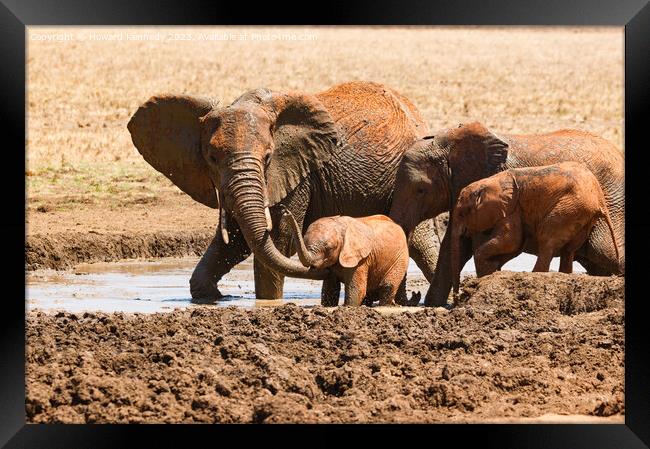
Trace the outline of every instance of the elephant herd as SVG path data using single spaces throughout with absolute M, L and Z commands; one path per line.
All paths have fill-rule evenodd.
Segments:
M 431 284 L 425 298 L 425 306 L 444 305 L 464 263 L 476 255 L 478 275 L 500 269 L 504 262 L 522 252 L 537 254 L 539 263 L 561 255 L 565 269 L 575 257 L 591 275 L 624 274 L 624 161 L 622 152 L 604 139 L 582 131 L 566 130 L 537 135 L 497 135 L 478 122 L 431 132 L 415 106 L 397 91 L 378 83 L 357 81 L 337 85 L 317 94 L 258 89 L 247 92 L 226 107 L 208 98 L 180 95 L 154 96 L 139 107 L 127 124 L 133 143 L 145 160 L 196 201 L 219 210 L 217 232 L 189 279 L 193 300 L 214 302 L 222 296 L 217 285 L 223 276 L 253 253 L 256 298 L 282 299 L 284 276 L 323 280 L 323 304 L 337 304 L 341 281 L 345 282 L 344 267 L 364 277 L 369 287 L 377 286 L 381 303 L 392 294 L 401 305 L 407 303 L 404 279 L 388 272 L 382 257 L 364 247 L 364 239 L 374 238 L 390 247 L 381 254 L 394 254 L 391 270 L 401 273 L 411 256 Z M 317 249 L 300 237 L 312 224 L 325 232 L 329 222 L 332 238 L 342 235 L 339 259 L 330 260 L 336 265 L 312 263 Z M 490 225 L 461 224 L 461 215 L 453 212 L 439 248 L 433 242 L 437 237 L 430 219 L 453 210 L 456 203 L 471 197 L 477 215 L 483 214 Z M 497 174 L 493 191 L 477 184 Z M 528 166 L 547 169 L 536 174 L 518 172 Z M 516 187 L 507 179 L 542 179 L 536 183 L 521 180 Z M 362 302 L 366 291 L 356 291 L 354 303 Z M 390 280 L 376 285 L 375 272 Z M 589 175 L 596 180 L 595 185 L 584 186 Z M 555 176 L 554 182 L 544 182 L 543 176 Z M 544 240 L 548 234 L 554 236 L 553 244 Z M 300 261 L 290 259 L 297 250 Z M 396 257 L 403 246 L 404 257 Z M 369 289 L 367 303 L 373 299 Z

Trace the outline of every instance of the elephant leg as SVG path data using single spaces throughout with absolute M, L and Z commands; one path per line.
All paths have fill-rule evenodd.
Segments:
M 217 233 L 208 247 L 194 270 L 190 279 L 190 290 L 193 302 L 213 302 L 223 296 L 218 288 L 218 283 L 222 277 L 226 274 L 236 265 L 247 258 L 251 252 L 241 232 L 237 226 L 232 226 L 228 228 L 230 240 L 228 246 L 224 243 L 220 232 Z
M 394 292 L 395 304 L 404 305 L 409 304 L 407 305 L 411 305 L 407 299 L 406 284 L 406 277 L 405 275 L 403 279 L 397 287 Z M 398 302 L 398 298 L 401 301 L 403 297 L 403 302 Z
M 550 268 L 550 263 L 555 255 L 559 253 L 564 262 L 561 267 L 561 271 L 568 272 L 569 269 L 567 255 L 574 253 L 575 250 L 580 247 L 585 240 L 591 227 L 591 224 L 580 223 L 579 217 L 563 215 L 562 212 L 551 211 L 547 216 L 546 220 L 538 227 L 536 238 L 538 245 L 538 258 L 532 272 L 548 272 Z M 571 256 L 570 265 L 573 261 L 573 256 Z
M 573 261 L 575 256 L 575 252 L 583 245 L 589 234 L 591 227 L 587 225 L 580 229 L 574 238 L 562 248 L 561 254 L 559 271 L 564 273 L 571 274 L 573 269 Z
M 399 285 L 395 293 L 395 303 L 401 305 L 410 305 L 410 302 L 407 296 L 406 287 L 406 275 Z
M 574 254 L 572 251 L 563 250 L 562 255 L 561 253 L 559 272 L 570 274 L 572 273 Z
M 362 304 L 368 307 L 372 306 L 374 302 L 376 302 L 378 297 L 375 291 L 372 292 L 368 292 L 367 291 L 366 296 L 362 302 Z
M 533 268 L 532 272 L 548 272 L 550 268 L 550 263 L 553 257 L 553 251 L 547 248 L 541 248 L 538 255 L 537 260 Z
M 592 261 L 594 259 L 587 258 L 582 250 L 574 255 L 574 260 L 580 263 L 585 269 L 588 274 L 594 276 L 608 276 L 612 275 L 612 270 L 608 269 L 600 263 Z
M 493 273 L 499 270 L 499 261 L 494 258 L 481 258 L 475 257 L 476 277 L 483 277 Z
M 368 272 L 367 267 L 362 265 L 351 270 L 354 270 L 349 277 L 345 285 L 345 299 L 344 304 L 347 306 L 360 306 L 366 297 L 367 287 L 367 278 Z
M 508 254 L 506 254 L 499 256 L 498 256 L 497 260 L 498 264 L 498 268 L 497 271 L 500 271 L 505 264 L 509 261 L 519 256 L 522 252 L 521 250 Z
M 411 298 L 410 298 L 406 304 L 407 306 L 411 306 L 413 307 L 418 306 L 421 299 L 421 292 L 417 291 L 419 292 L 412 292 Z
M 491 272 L 500 271 L 505 264 L 509 261 L 517 257 L 523 252 L 521 248 L 516 251 L 510 253 L 506 253 L 499 255 L 491 257 L 490 262 L 494 262 L 494 266 Z M 487 236 L 481 234 L 478 239 L 472 238 L 473 250 L 474 255 L 479 247 L 487 241 L 489 240 L 489 235 Z M 478 274 L 490 269 L 489 268 L 479 267 L 481 261 L 477 261 L 475 257 L 475 263 L 477 276 L 481 276 Z
M 550 264 L 553 258 L 555 252 L 555 248 L 551 244 L 546 241 L 540 241 L 538 237 L 538 242 L 537 260 L 533 268 L 532 272 L 548 272 L 550 268 Z
M 451 260 L 451 224 L 446 231 L 440 246 L 440 251 L 434 274 L 433 279 L 425 297 L 425 306 L 443 306 L 447 304 L 448 298 L 452 285 Z M 460 265 L 463 266 L 472 256 L 472 248 L 470 239 L 461 239 L 459 258 Z
M 620 250 L 622 251 L 621 258 L 617 261 L 613 244 L 609 230 L 603 219 L 599 219 L 595 224 L 589 235 L 588 239 L 579 249 L 576 253 L 576 260 L 586 268 L 588 275 L 607 276 L 614 274 L 621 274 L 624 269 L 624 237 L 622 237 L 620 232 L 617 232 L 617 240 Z
M 513 219 L 504 219 L 496 225 L 490 237 L 476 249 L 474 255 L 477 277 L 482 277 L 498 271 L 508 258 L 510 254 L 516 253 L 522 247 L 522 232 L 517 220 Z
M 402 303 L 397 303 L 396 300 L 399 291 L 403 289 L 403 295 L 406 300 L 406 293 L 405 280 L 399 284 L 388 284 L 384 285 L 377 290 L 377 299 L 380 306 L 395 306 L 402 305 Z
M 438 255 L 441 243 L 440 234 L 444 233 L 446 229 L 446 213 L 433 219 L 428 219 L 420 223 L 415 229 L 411 236 L 409 243 L 409 255 L 414 261 L 425 277 L 428 282 L 432 282 L 438 259 Z
M 501 265 L 501 259 L 502 255 L 489 255 L 489 251 L 481 251 L 482 247 L 479 247 L 475 253 L 474 258 L 475 267 L 476 271 L 476 276 L 481 277 L 486 276 L 495 272 L 499 270 Z
M 338 305 L 340 293 L 341 284 L 339 280 L 335 275 L 331 275 L 331 276 L 324 280 L 322 285 L 321 296 L 321 305 L 325 307 L 333 307 Z

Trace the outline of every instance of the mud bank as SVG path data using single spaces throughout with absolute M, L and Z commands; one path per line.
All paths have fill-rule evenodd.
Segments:
M 79 202 L 83 197 L 65 195 L 38 197 L 29 205 L 26 221 L 25 265 L 27 270 L 46 269 L 69 269 L 80 263 L 111 262 L 126 259 L 164 257 L 181 257 L 191 255 L 202 255 L 215 234 L 216 212 L 193 201 L 185 194 L 160 188 L 146 196 L 116 195 L 87 204 Z
M 63 198 L 44 200 L 40 199 L 38 207 L 31 205 L 27 215 L 27 235 L 25 247 L 25 264 L 27 270 L 47 269 L 64 270 L 82 263 L 111 262 L 124 260 L 202 255 L 215 235 L 217 212 L 193 201 L 187 195 L 176 192 L 162 192 L 144 202 L 123 203 L 113 199 L 106 204 L 72 204 L 69 199 Z M 443 234 L 448 220 L 446 213 L 436 219 L 435 233 Z M 432 244 L 437 249 L 440 239 L 435 239 Z
M 32 422 L 101 423 L 108 422 L 382 422 L 493 421 L 561 415 L 609 416 L 608 421 L 624 416 L 624 279 L 550 273 L 500 273 L 478 280 L 474 278 L 464 281 L 464 291 L 454 309 L 421 309 L 412 313 L 382 313 L 372 308 L 301 308 L 292 304 L 279 307 L 249 310 L 202 307 L 164 314 L 142 315 L 87 313 L 82 314 L 30 312 L 27 318 L 27 421 Z
M 71 268 L 80 263 L 109 262 L 126 259 L 142 258 L 181 257 L 191 255 L 202 255 L 214 236 L 214 232 L 199 231 L 195 232 L 182 231 L 178 232 L 158 232 L 146 234 L 129 234 L 74 232 L 29 236 L 25 246 L 25 261 L 27 270 L 46 269 L 54 269 L 59 270 Z

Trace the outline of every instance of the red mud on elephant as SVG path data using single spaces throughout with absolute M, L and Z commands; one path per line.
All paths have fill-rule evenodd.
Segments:
M 223 275 L 252 252 L 255 256 L 255 285 L 257 298 L 282 298 L 284 275 L 323 280 L 328 271 L 310 269 L 289 258 L 296 250 L 291 244 L 291 229 L 280 223 L 279 203 L 290 210 L 302 229 L 323 216 L 346 215 L 355 217 L 389 213 L 398 164 L 402 155 L 416 140 L 426 134 L 427 126 L 413 104 L 399 93 L 381 84 L 360 81 L 341 84 L 314 95 L 298 92 L 277 92 L 266 89 L 257 89 L 246 93 L 225 108 L 206 98 L 168 95 L 153 97 L 136 111 L 128 125 L 134 144 L 148 162 L 194 199 L 212 208 L 220 208 L 219 230 L 190 278 L 191 293 L 194 299 L 211 301 L 221 297 L 217 284 Z M 433 272 L 437 252 L 430 242 L 434 240 L 431 227 L 423 226 L 411 240 L 410 253 L 425 274 Z

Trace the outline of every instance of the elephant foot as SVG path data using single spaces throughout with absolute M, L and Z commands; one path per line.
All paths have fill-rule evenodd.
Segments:
M 221 293 L 218 288 L 214 288 L 213 290 L 208 292 L 204 291 L 198 292 L 191 292 L 192 296 L 192 303 L 199 304 L 214 304 L 224 296 Z
M 338 306 L 339 301 L 339 297 L 328 297 L 330 298 L 325 297 L 321 299 L 321 306 L 326 307 L 334 307 Z
M 190 280 L 190 291 L 192 298 L 192 303 L 203 304 L 212 304 L 214 303 L 223 297 L 217 286 L 217 282 L 207 281 L 204 279 L 198 279 L 193 276 Z
M 421 292 L 417 291 L 419 292 L 412 292 L 411 297 L 407 302 L 406 305 L 409 306 L 413 307 L 418 305 L 421 299 Z
M 436 290 L 432 287 L 430 287 L 426 295 L 424 304 L 428 307 L 437 307 L 446 306 L 448 301 L 448 293 L 442 294 L 442 290 Z

